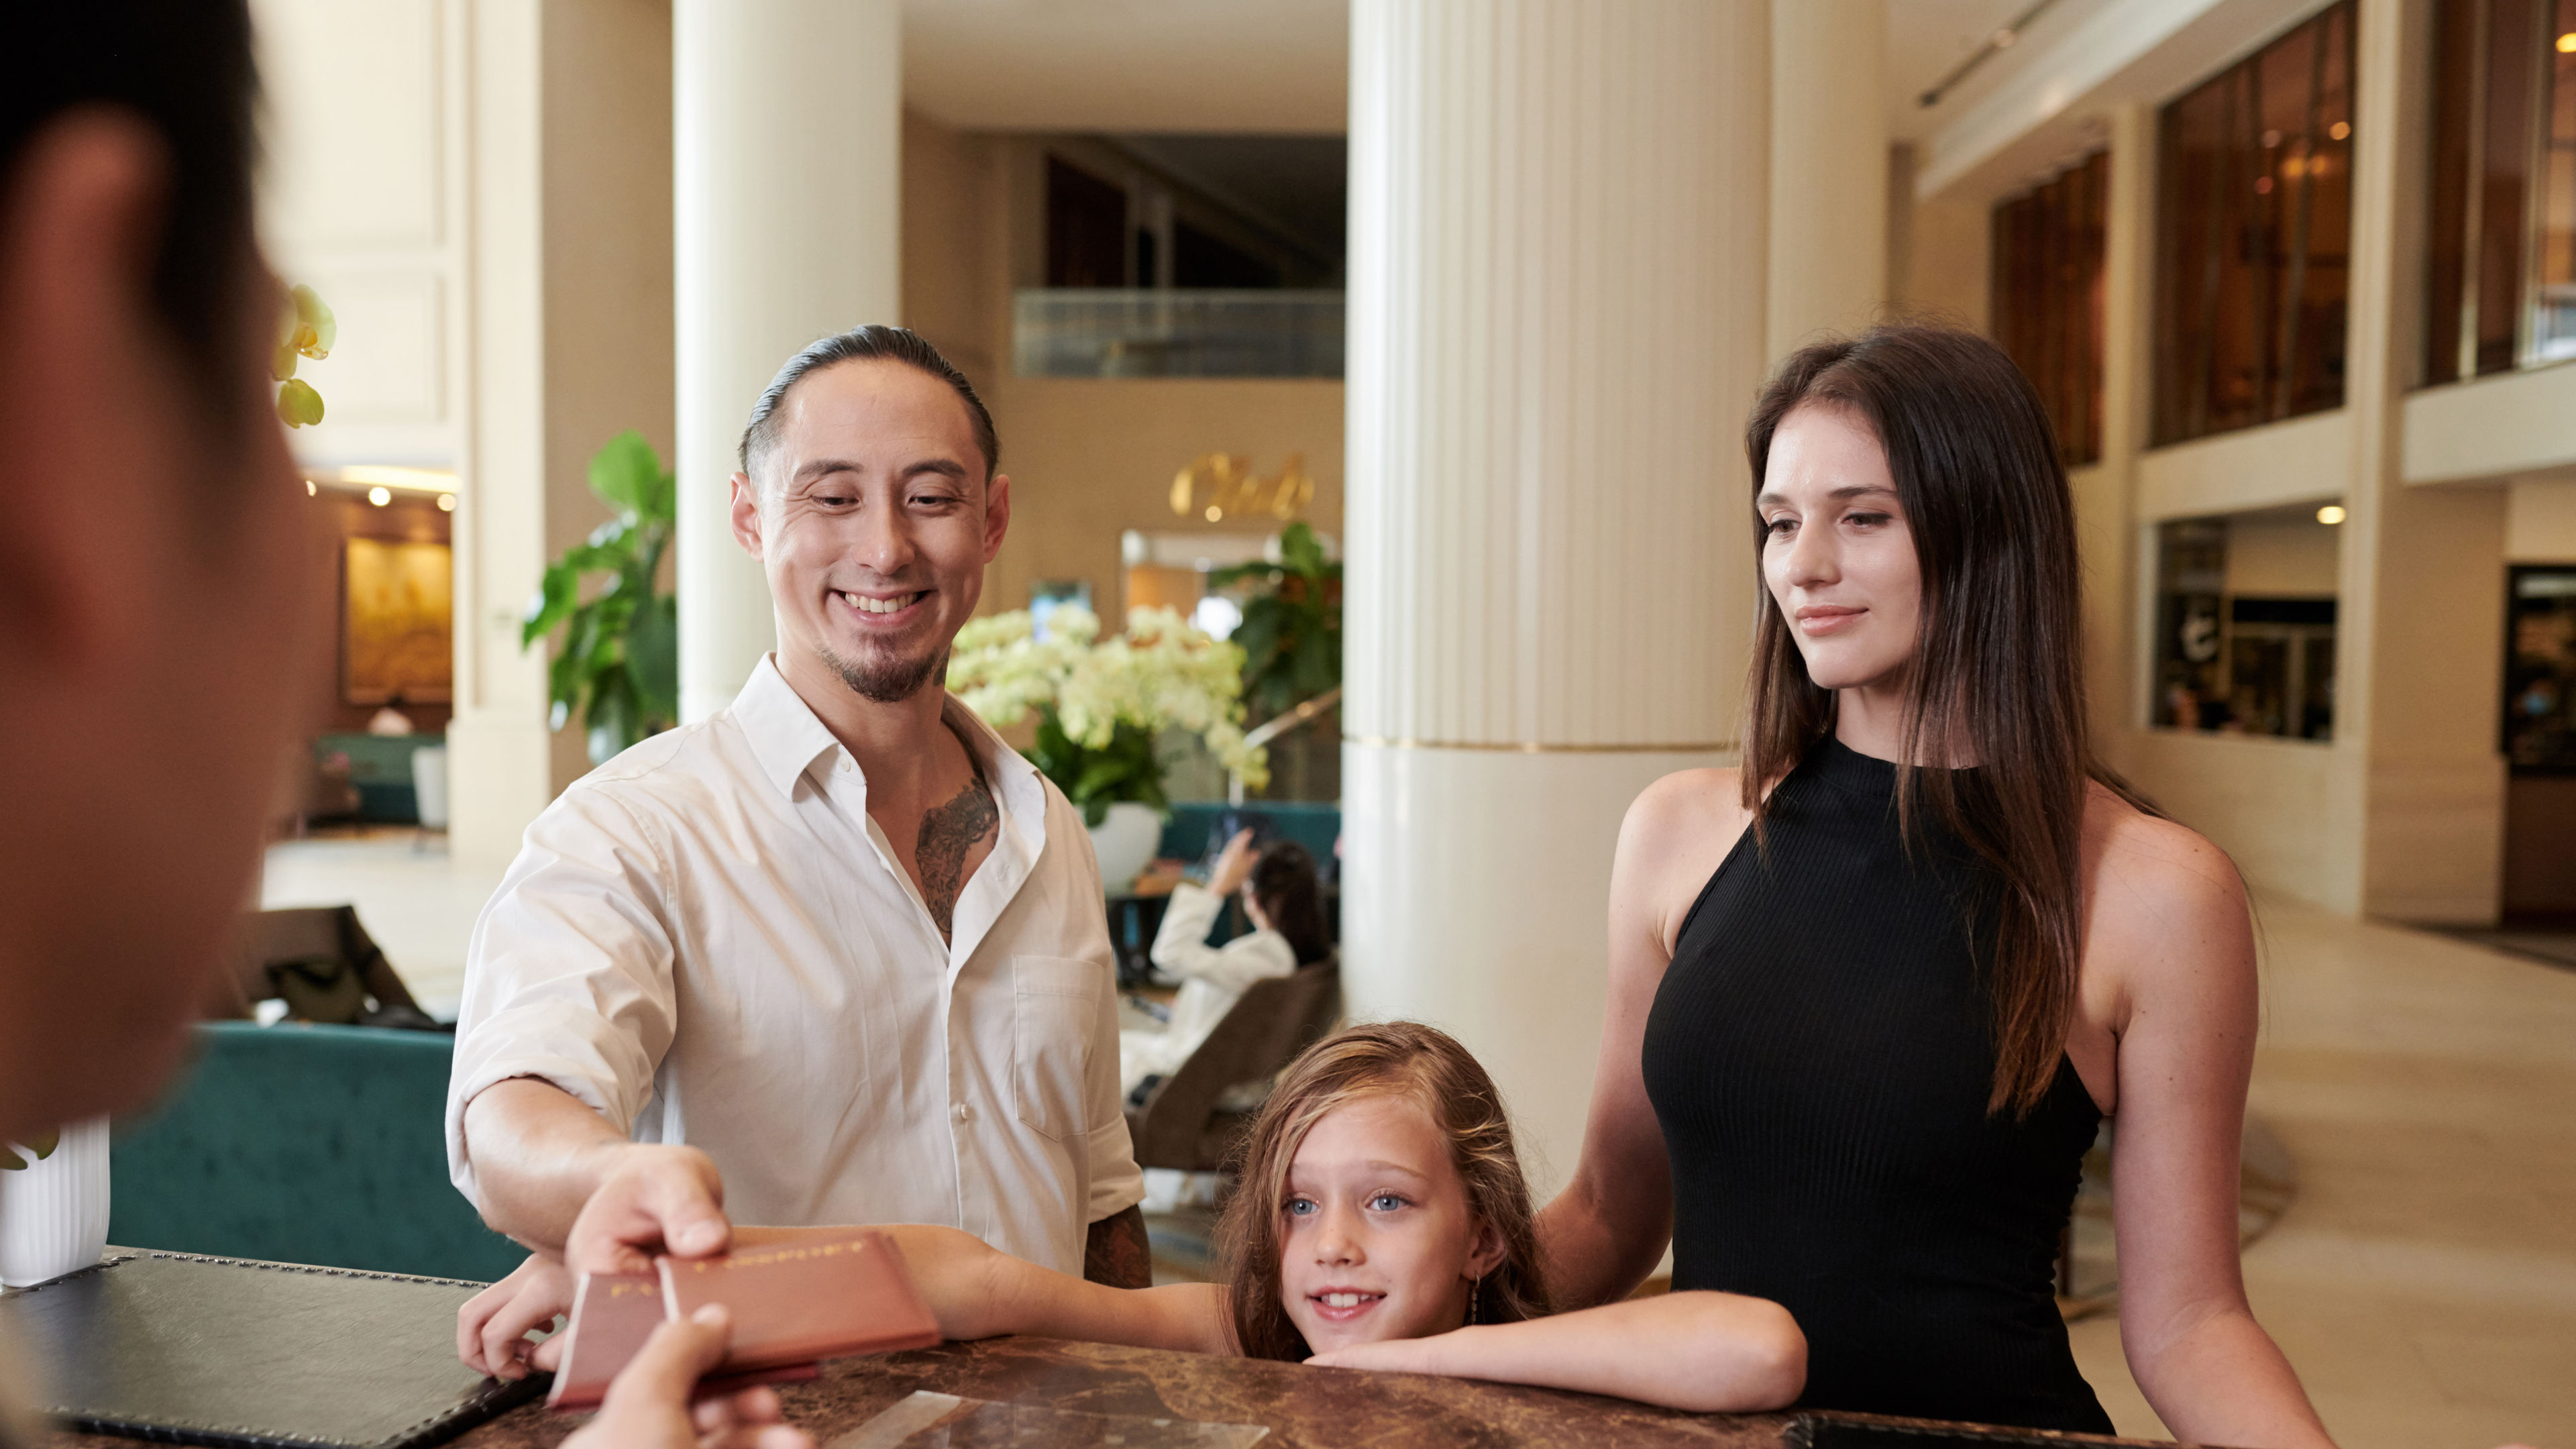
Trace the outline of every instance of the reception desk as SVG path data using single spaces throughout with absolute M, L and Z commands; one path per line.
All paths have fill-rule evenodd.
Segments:
M 1207 1445 L 1207 1449 L 1465 1445 L 1584 1449 L 1607 1445 L 1718 1449 L 1898 1449 L 1905 1445 L 2123 1443 L 1836 1414 L 1692 1415 L 1603 1397 L 1445 1377 L 1368 1372 L 1016 1336 L 824 1363 L 817 1378 L 779 1387 L 789 1417 L 826 1449 L 914 1449 L 920 1444 Z M 175 1254 L 112 1252 L 95 1268 L 0 1298 L 20 1344 L 57 1369 L 50 1385 L 64 1414 L 162 1439 L 220 1443 L 385 1445 L 447 1442 L 479 1449 L 552 1449 L 587 1420 L 524 1401 L 539 1385 L 495 1386 L 453 1358 L 454 1313 L 479 1284 Z M 58 1448 L 131 1444 L 136 1440 L 58 1430 L 49 1440 Z M 910 1437 L 948 1414 L 954 1433 Z
M 1265 1426 L 1262 1449 L 1337 1449 L 1341 1446 L 1526 1446 L 1530 1449 L 1822 1449 L 1983 1444 L 2142 1444 L 2149 1442 L 2021 1433 L 1850 1415 L 1694 1415 L 1592 1396 L 1432 1376 L 1371 1373 L 1036 1338 L 1006 1338 L 827 1364 L 819 1380 L 780 1388 L 788 1416 L 826 1449 L 917 1391 L 1105 1414 Z M 585 1421 L 529 1403 L 450 1441 L 461 1449 L 553 1449 Z M 109 1449 L 138 1441 L 59 1432 L 50 1439 L 56 1449 Z

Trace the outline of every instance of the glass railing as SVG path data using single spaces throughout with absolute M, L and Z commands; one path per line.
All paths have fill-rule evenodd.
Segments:
M 1087 289 L 1023 289 L 1014 296 L 1014 367 L 1019 376 L 1085 378 L 1156 377 L 1341 378 L 1344 370 L 1344 294 L 1339 291 L 1285 290 L 1133 290 Z

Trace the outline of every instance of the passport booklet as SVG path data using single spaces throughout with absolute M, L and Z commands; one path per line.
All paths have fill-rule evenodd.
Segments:
M 719 1396 L 754 1384 L 813 1378 L 819 1359 L 931 1346 L 942 1340 L 936 1322 L 912 1281 L 892 1240 L 873 1229 L 769 1244 L 703 1260 L 658 1259 L 655 1275 L 584 1274 L 577 1289 L 566 1346 L 547 1404 L 566 1411 L 598 1406 L 614 1376 L 641 1348 L 658 1322 L 688 1317 L 707 1302 L 723 1304 L 734 1325 L 727 1358 L 699 1385 L 699 1398 Z

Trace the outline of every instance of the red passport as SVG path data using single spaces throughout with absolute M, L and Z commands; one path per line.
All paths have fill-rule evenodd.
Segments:
M 722 1302 L 735 1323 L 728 1358 L 698 1386 L 696 1398 L 715 1397 L 757 1384 L 813 1378 L 819 1358 L 928 1346 L 941 1341 L 937 1325 L 912 1283 L 892 1242 L 870 1231 L 758 1248 L 711 1260 L 660 1260 L 658 1275 L 586 1274 L 581 1278 L 548 1406 L 562 1411 L 597 1407 L 614 1377 L 640 1350 L 656 1324 L 691 1313 L 706 1301 Z
M 942 1341 L 937 1322 L 910 1278 L 895 1244 L 880 1231 L 858 1230 L 842 1236 L 802 1238 L 696 1260 L 658 1259 L 666 1314 L 683 1319 L 710 1301 L 729 1309 L 733 1324 L 730 1352 L 720 1369 L 729 1373 L 758 1371 L 827 1358 L 932 1346 Z

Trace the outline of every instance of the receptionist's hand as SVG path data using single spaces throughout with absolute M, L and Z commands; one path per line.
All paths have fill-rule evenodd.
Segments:
M 691 1396 L 698 1378 L 722 1360 L 731 1327 L 720 1305 L 707 1305 L 689 1321 L 660 1324 L 631 1363 L 613 1379 L 598 1416 L 565 1441 L 562 1449 L 813 1449 L 812 1437 L 785 1423 L 776 1392 L 763 1386 L 691 1406 Z
M 570 1313 L 576 1279 L 558 1263 L 541 1255 L 532 1255 L 519 1268 L 472 1299 L 459 1310 L 457 1347 L 461 1359 L 468 1367 L 508 1382 L 523 1378 L 532 1366 L 551 1371 L 561 1351 L 560 1335 L 537 1344 L 526 1339 L 530 1331 L 550 1326 L 557 1315 Z
M 565 1242 L 564 1265 L 572 1272 L 652 1273 L 656 1254 L 702 1259 L 728 1250 L 732 1228 L 722 1209 L 723 1185 L 713 1161 L 700 1149 L 677 1145 L 617 1144 L 614 1159 L 576 1219 Z

